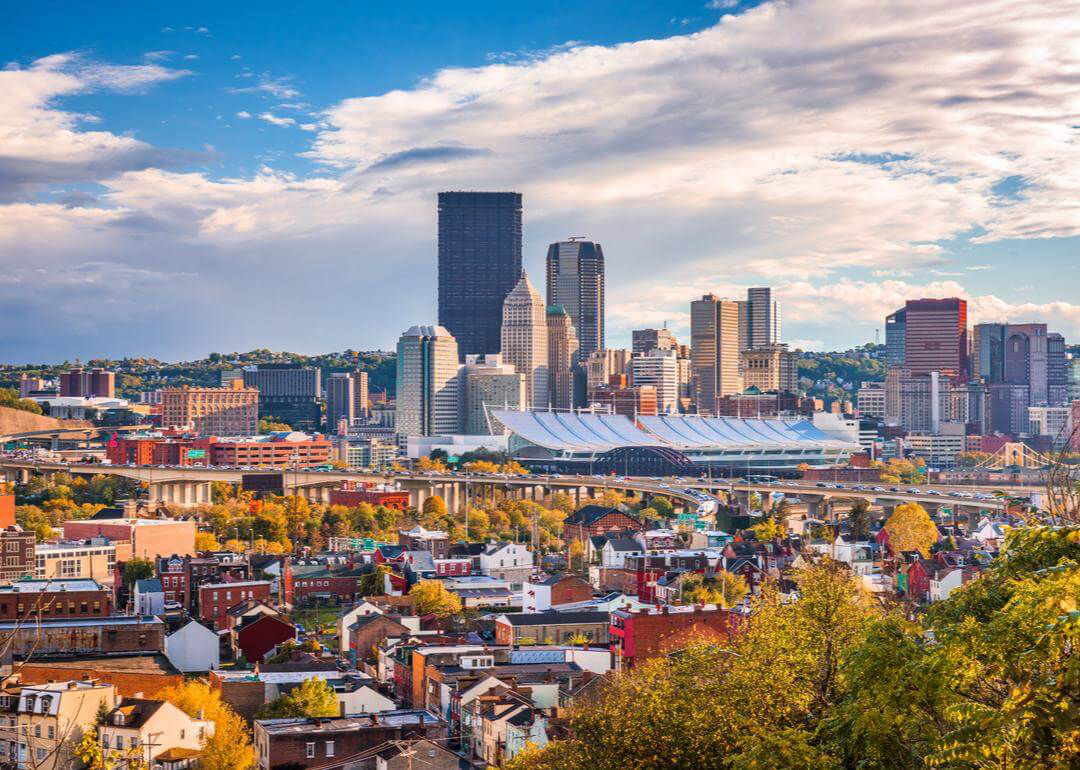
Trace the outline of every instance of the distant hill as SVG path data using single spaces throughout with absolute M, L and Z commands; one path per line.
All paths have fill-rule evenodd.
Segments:
M 32 413 L 8 407 L 0 407 L 0 435 L 8 435 L 62 427 L 78 428 L 83 427 L 90 427 L 93 423 L 83 420 L 62 420 Z

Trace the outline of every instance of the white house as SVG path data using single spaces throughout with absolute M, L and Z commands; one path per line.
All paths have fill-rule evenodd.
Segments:
M 209 671 L 220 667 L 220 640 L 218 635 L 200 623 L 193 620 L 165 638 L 165 654 L 173 665 L 180 671 L 185 673 Z
M 602 566 L 610 568 L 623 568 L 627 556 L 642 556 L 645 552 L 643 544 L 633 537 L 617 537 L 606 540 L 600 552 Z
M 156 578 L 136 580 L 132 592 L 135 615 L 159 615 L 164 613 L 165 593 L 160 579 Z
M 955 567 L 938 571 L 930 577 L 928 597 L 931 602 L 942 601 L 949 598 L 950 594 L 970 580 L 976 573 L 961 567 Z
M 842 562 L 848 565 L 856 576 L 871 574 L 874 570 L 874 551 L 873 544 L 864 541 L 860 542 L 848 542 L 840 535 L 833 543 L 810 543 L 811 549 L 836 561 Z
M 359 603 L 338 617 L 337 624 L 338 637 L 340 641 L 339 649 L 347 652 L 350 648 L 349 628 L 359 617 L 368 616 L 376 614 L 383 614 L 381 609 L 367 600 L 364 600 Z
M 532 552 L 522 544 L 506 542 L 489 545 L 478 557 L 480 572 L 486 575 L 516 584 L 522 583 L 531 576 L 534 563 Z
M 207 738 L 214 734 L 214 721 L 194 719 L 169 702 L 136 698 L 124 698 L 120 705 L 113 709 L 103 723 L 98 726 L 98 736 L 106 756 L 116 760 L 124 760 L 132 753 L 137 753 L 146 764 L 153 766 L 153 760 L 168 751 L 175 750 L 199 751 Z
M 395 701 L 384 696 L 370 686 L 363 685 L 350 692 L 337 692 L 336 697 L 340 707 L 346 715 L 375 713 L 392 710 L 399 708 Z

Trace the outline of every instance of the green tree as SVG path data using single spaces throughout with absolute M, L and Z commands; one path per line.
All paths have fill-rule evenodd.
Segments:
M 258 423 L 258 433 L 263 434 L 277 432 L 287 432 L 292 431 L 292 426 L 284 422 L 274 420 L 270 418 L 261 418 Z
M 262 707 L 259 712 L 259 718 L 308 717 L 322 717 L 335 716 L 339 713 L 335 692 L 323 679 L 312 677 L 278 698 Z
M 0 388 L 0 407 L 6 407 L 41 415 L 43 412 L 42 407 L 33 400 L 20 398 L 18 390 L 11 388 Z
M 381 596 L 385 594 L 385 575 L 391 570 L 384 565 L 377 565 L 372 572 L 362 575 L 360 579 L 359 588 L 360 595 L 365 597 L 370 596 Z
M 449 591 L 441 581 L 435 580 L 420 580 L 410 590 L 409 595 L 414 601 L 416 613 L 420 615 L 433 614 L 440 617 L 446 617 L 460 613 L 462 608 L 461 599 L 455 594 Z
M 674 514 L 674 509 L 670 499 L 664 496 L 654 496 L 649 503 L 649 507 L 656 511 L 657 515 L 662 518 L 671 518 Z
M 848 522 L 851 539 L 855 541 L 864 541 L 869 539 L 870 535 L 870 503 L 864 498 L 858 498 L 854 502 L 848 514 Z
M 134 557 L 124 564 L 123 575 L 123 581 L 125 585 L 130 588 L 138 580 L 152 578 L 156 572 L 154 562 L 150 560 Z

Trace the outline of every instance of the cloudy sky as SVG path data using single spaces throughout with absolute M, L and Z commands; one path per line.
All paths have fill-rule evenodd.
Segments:
M 264 3 L 242 10 L 234 3 L 136 4 L 111 17 L 94 4 L 2 1 L 0 91 L 0 362 L 50 361 L 132 353 L 174 359 L 260 347 L 308 352 L 391 347 L 403 328 L 435 319 L 435 193 L 445 189 L 512 189 L 524 193 L 526 266 L 540 284 L 546 243 L 575 234 L 602 242 L 607 260 L 609 344 L 628 344 L 630 328 L 665 323 L 685 336 L 689 301 L 708 290 L 733 297 L 751 285 L 773 285 L 783 303 L 785 339 L 802 347 L 832 349 L 872 341 L 886 314 L 908 297 L 965 295 L 975 320 L 1045 320 L 1072 342 L 1080 341 L 1080 0 L 743 0 L 558 2 Z

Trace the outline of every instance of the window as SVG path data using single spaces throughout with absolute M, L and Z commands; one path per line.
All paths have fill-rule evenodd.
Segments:
M 41 728 L 40 724 L 38 724 L 34 726 L 34 733 L 36 738 L 40 738 L 41 736 Z
M 139 744 L 139 738 L 136 736 L 131 736 L 129 743 L 131 748 L 137 748 Z
M 325 741 L 325 753 L 326 757 L 334 757 L 334 741 Z
M 46 754 L 46 750 L 42 747 L 38 747 L 35 751 L 35 756 L 38 761 L 44 760 Z
M 180 740 L 184 740 L 185 738 L 185 734 L 186 730 L 182 729 L 180 731 Z
M 308 742 L 306 745 L 306 758 L 314 758 L 315 754 L 315 742 Z
M 47 729 L 47 736 L 50 740 L 55 738 L 55 728 L 53 725 L 49 725 Z

